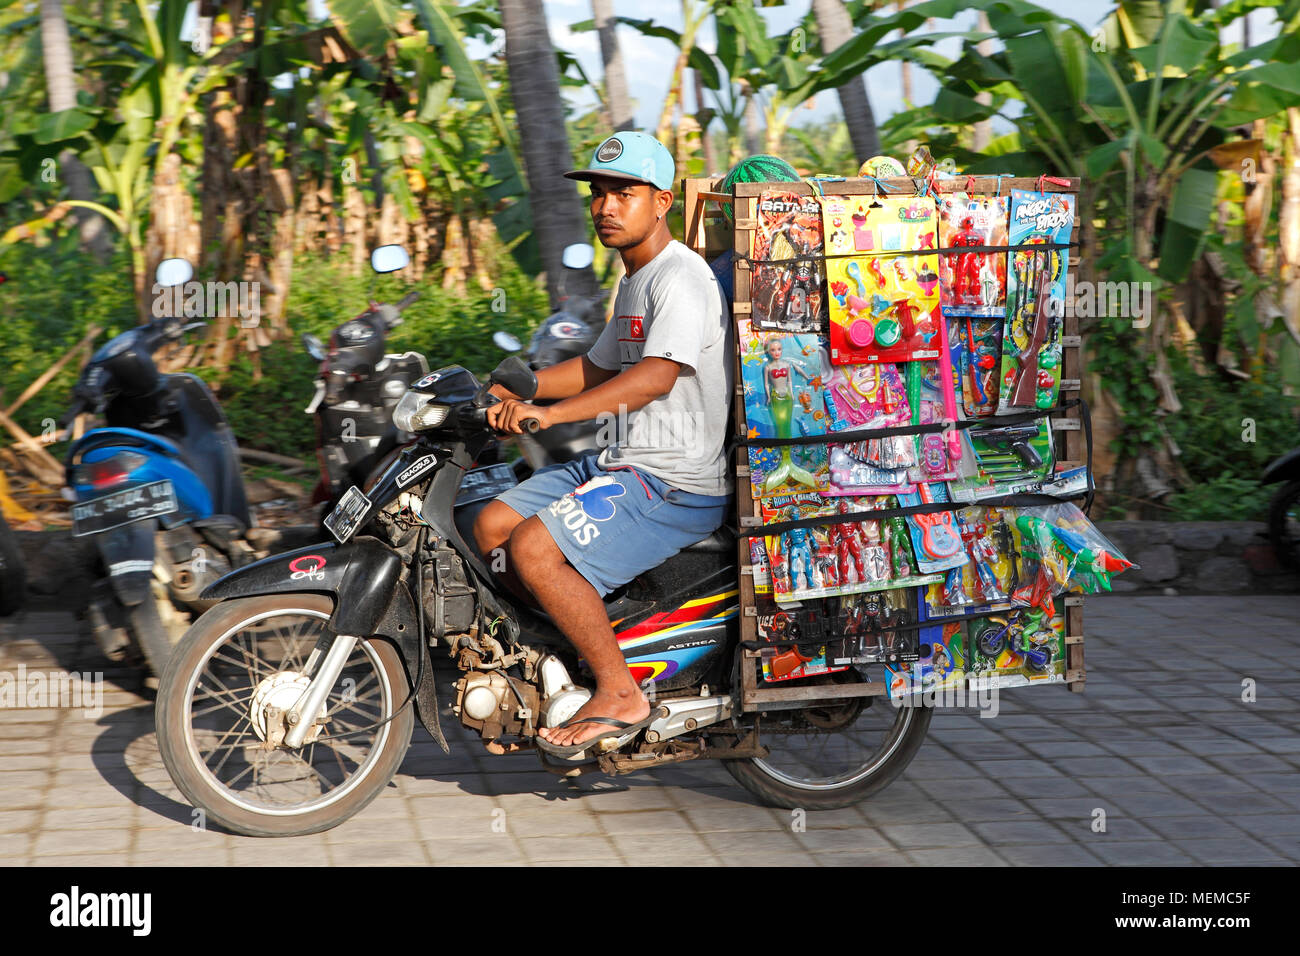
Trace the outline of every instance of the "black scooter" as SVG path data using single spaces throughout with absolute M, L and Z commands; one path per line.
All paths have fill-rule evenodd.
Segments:
M 485 411 L 495 400 L 468 370 L 451 365 L 416 381 L 393 413 L 398 428 L 417 434 L 368 490 L 350 487 L 325 523 L 335 540 L 271 557 L 226 576 L 203 594 L 218 603 L 191 627 L 161 679 L 157 720 L 159 750 L 175 784 L 208 818 L 242 834 L 287 836 L 327 830 L 358 812 L 382 791 L 401 764 L 413 729 L 412 701 L 429 733 L 442 744 L 430 650 L 449 655 L 462 673 L 452 710 L 496 755 L 534 749 L 538 728 L 560 726 L 590 698 L 592 681 L 552 621 L 514 599 L 495 579 L 486 558 L 458 531 L 452 510 L 480 451 L 493 439 Z M 830 674 L 793 682 L 787 700 L 746 709 L 741 667 L 755 668 L 754 654 L 738 644 L 736 541 L 720 530 L 607 596 L 604 604 L 630 671 L 652 697 L 652 719 L 627 739 L 605 738 L 569 760 L 537 751 L 547 769 L 566 776 L 592 769 L 623 773 L 700 758 L 722 759 L 735 778 L 771 806 L 813 808 L 845 807 L 887 786 L 912 759 L 928 730 L 930 709 L 819 695 L 818 687 L 842 679 Z M 491 380 L 524 397 L 535 393 L 536 377 L 516 356 L 499 365 Z M 574 521 L 591 520 L 575 506 Z
M 1289 569 L 1300 569 L 1300 449 L 1294 449 L 1272 462 L 1266 469 L 1261 479 L 1263 484 L 1283 483 L 1271 501 L 1268 522 L 1269 536 L 1279 563 Z
M 334 328 L 327 348 L 317 337 L 306 333 L 301 337 L 307 353 L 320 364 L 314 397 L 304 411 L 315 417 L 321 478 L 313 494 L 312 503 L 328 502 L 331 508 L 341 493 L 353 484 L 362 486 L 384 457 L 414 436 L 399 431 L 392 423 L 392 410 L 411 384 L 429 372 L 425 358 L 416 352 L 385 354 L 386 337 L 402 322 L 402 311 L 420 297 L 413 291 L 395 305 L 371 302 L 366 311 Z M 409 264 L 409 256 L 402 246 L 385 245 L 372 251 L 371 266 L 378 273 L 395 272 Z

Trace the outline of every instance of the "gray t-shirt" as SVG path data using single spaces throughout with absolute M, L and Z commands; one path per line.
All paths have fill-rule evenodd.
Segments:
M 620 413 L 618 421 L 602 420 L 598 439 L 604 448 L 597 462 L 604 468 L 633 465 L 673 487 L 691 493 L 719 496 L 730 494 L 729 471 L 724 455 L 725 432 L 734 376 L 733 333 L 723 293 L 706 261 L 675 239 L 634 274 L 622 279 L 616 295 L 614 314 L 587 355 L 591 362 L 602 369 L 624 371 L 648 356 L 670 359 L 683 365 L 671 391 L 636 411 Z

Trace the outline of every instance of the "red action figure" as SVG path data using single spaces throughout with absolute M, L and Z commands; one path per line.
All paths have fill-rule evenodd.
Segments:
M 859 583 L 866 580 L 860 540 L 860 524 L 844 522 L 830 525 L 828 539 L 835 548 L 838 559 L 838 570 L 841 583 L 848 583 L 849 558 L 852 557 Z M 838 503 L 838 511 L 842 515 L 852 512 L 848 502 L 843 500 Z
M 980 296 L 979 273 L 984 257 L 980 254 L 966 253 L 957 256 L 953 276 L 953 293 L 955 301 L 961 303 L 978 302 Z M 967 215 L 961 220 L 960 231 L 952 237 L 952 247 L 973 247 L 983 245 L 985 241 L 984 237 L 974 231 L 974 219 Z

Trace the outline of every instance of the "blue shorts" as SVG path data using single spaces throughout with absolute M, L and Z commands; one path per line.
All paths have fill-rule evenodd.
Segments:
M 707 496 L 674 489 L 657 478 L 629 466 L 608 470 L 598 467 L 596 454 L 580 459 L 543 468 L 522 483 L 500 495 L 497 499 L 525 518 L 538 516 L 570 564 L 603 596 L 715 531 L 723 523 L 732 499 L 726 496 Z

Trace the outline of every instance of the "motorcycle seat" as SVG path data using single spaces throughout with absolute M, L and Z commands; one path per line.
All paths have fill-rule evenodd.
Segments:
M 733 531 L 725 525 L 682 550 L 693 552 L 714 553 L 733 553 L 737 545 L 737 538 Z

